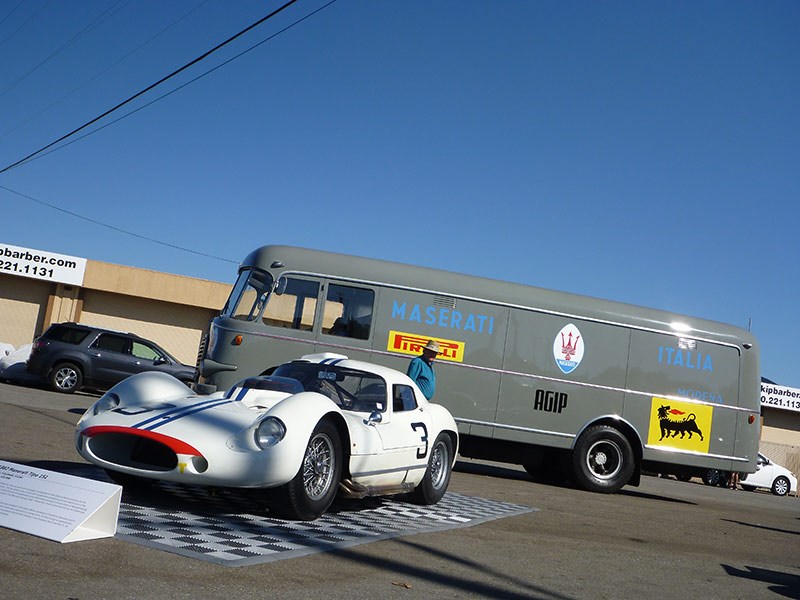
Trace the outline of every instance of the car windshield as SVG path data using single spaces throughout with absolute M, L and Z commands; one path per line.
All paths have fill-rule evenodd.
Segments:
M 291 378 L 276 376 L 258 376 L 245 379 L 234 386 L 229 393 L 229 396 L 237 388 L 255 389 L 265 391 L 273 391 L 291 394 L 296 394 L 304 391 L 303 387 L 298 380 Z
M 328 397 L 344 410 L 362 412 L 385 411 L 387 404 L 387 385 L 383 378 L 373 373 L 332 365 L 302 362 L 291 362 L 278 367 L 272 375 L 293 378 L 300 382 L 304 390 L 319 393 Z
M 258 319 L 264 308 L 273 286 L 273 278 L 270 273 L 256 269 L 247 268 L 240 271 L 239 276 L 222 311 L 220 316 L 249 321 L 254 321 Z

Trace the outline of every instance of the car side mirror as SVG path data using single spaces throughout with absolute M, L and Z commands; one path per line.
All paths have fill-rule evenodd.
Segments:
M 368 425 L 376 425 L 382 421 L 382 414 L 380 411 L 374 410 L 364 422 Z
M 164 358 L 163 357 L 159 357 L 155 359 L 154 364 L 155 365 L 160 365 L 167 364 L 168 361 Z

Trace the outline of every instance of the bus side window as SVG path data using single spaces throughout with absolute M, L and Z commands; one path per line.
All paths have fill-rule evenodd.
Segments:
M 263 316 L 263 322 L 268 325 L 306 331 L 311 331 L 313 326 L 319 291 L 319 282 L 289 278 L 284 293 L 280 296 L 273 294 L 270 298 Z
M 335 284 L 329 284 L 323 314 L 322 334 L 361 339 L 369 339 L 373 311 L 374 295 L 373 290 Z

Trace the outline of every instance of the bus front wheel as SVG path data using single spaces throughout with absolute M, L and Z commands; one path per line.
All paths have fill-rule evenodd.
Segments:
M 621 432 L 611 426 L 598 425 L 589 428 L 580 436 L 573 451 L 572 471 L 576 482 L 584 490 L 603 493 L 614 493 L 623 487 L 630 479 L 634 470 L 634 453 L 628 440 Z

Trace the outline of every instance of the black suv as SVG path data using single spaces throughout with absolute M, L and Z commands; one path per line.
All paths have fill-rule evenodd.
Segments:
M 195 368 L 181 363 L 156 344 L 134 334 L 115 331 L 74 323 L 52 324 L 33 344 L 25 369 L 31 373 L 48 379 L 52 388 L 57 392 L 72 393 L 84 387 L 103 389 L 112 386 L 130 375 L 144 371 L 161 371 L 172 375 L 188 385 L 195 379 Z

